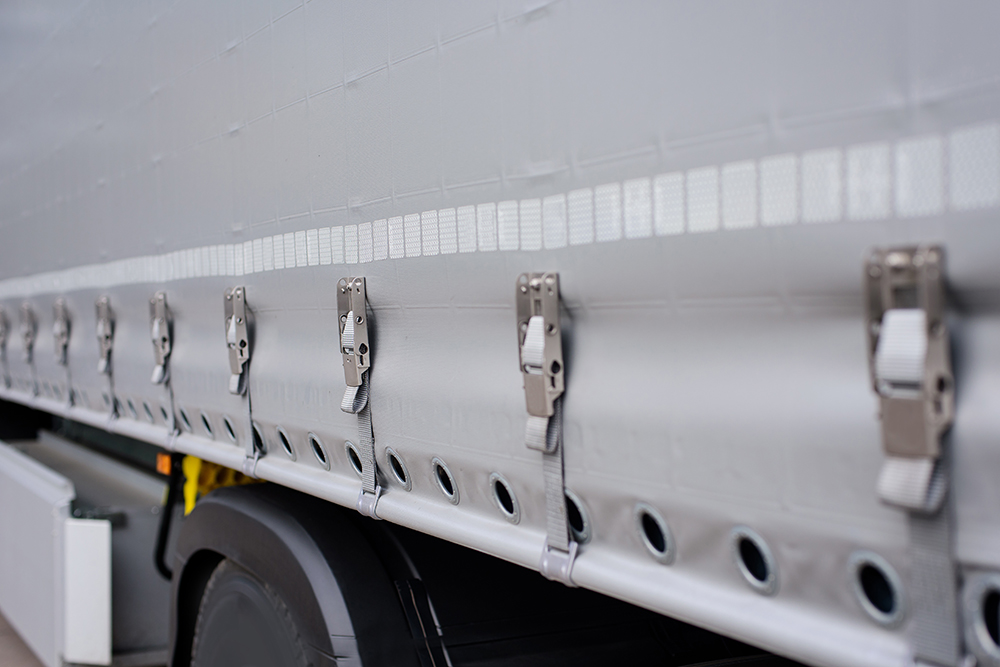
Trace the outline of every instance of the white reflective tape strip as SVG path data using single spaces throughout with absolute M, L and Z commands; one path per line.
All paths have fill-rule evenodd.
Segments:
M 547 197 L 542 201 L 543 243 L 545 248 L 564 248 L 567 244 L 567 208 L 566 197 L 562 194 Z
M 284 266 L 289 269 L 296 267 L 295 234 L 292 232 L 288 232 L 283 235 L 284 259 Z
M 570 245 L 582 245 L 594 243 L 593 192 L 590 188 L 571 191 L 567 197 L 568 217 L 568 238 Z
M 254 272 L 263 272 L 265 267 L 263 252 L 263 239 L 254 239 L 252 242 L 252 251 Z
M 498 202 L 497 209 L 498 239 L 498 249 L 504 251 L 518 250 L 520 246 L 518 202 L 514 200 Z
M 320 265 L 330 265 L 332 261 L 331 228 L 327 227 L 318 229 L 319 259 Z
M 345 263 L 344 252 L 344 230 L 343 226 L 330 227 L 331 249 L 331 258 L 332 264 L 341 264 Z
M 348 264 L 357 264 L 359 259 L 358 252 L 358 225 L 348 225 L 344 227 L 344 261 Z
M 421 255 L 421 222 L 419 214 L 409 214 L 403 217 L 404 231 L 404 248 L 406 257 L 416 257 Z
M 274 269 L 274 252 L 273 237 L 269 237 L 262 238 L 262 267 L 264 271 L 270 271 Z
M 949 190 L 952 208 L 959 211 L 996 206 L 1000 203 L 1000 128 L 995 123 L 958 129 L 949 136 L 949 154 L 948 165 L 950 169 Z
M 308 266 L 315 266 L 320 264 L 319 249 L 319 229 L 311 229 L 306 231 L 305 235 L 306 247 L 306 257 Z
M 921 309 L 890 309 L 883 314 L 875 356 L 875 372 L 878 381 L 893 384 L 920 385 L 923 380 L 928 343 L 926 325 L 926 312 Z
M 388 258 L 389 249 L 388 242 L 388 223 L 386 219 L 376 220 L 372 225 L 373 243 L 373 261 L 384 260 Z
M 723 228 L 728 229 L 741 229 L 755 226 L 757 222 L 758 192 L 756 164 L 752 161 L 744 161 L 724 165 L 721 172 L 721 209 Z
M 617 183 L 612 183 L 595 187 L 594 195 L 595 236 L 598 242 L 616 241 L 622 239 L 622 207 L 621 184 Z
M 458 236 L 456 222 L 456 212 L 454 208 L 449 208 L 440 210 L 438 215 L 440 244 L 440 250 L 441 254 L 455 254 L 458 250 Z
M 707 167 L 688 171 L 686 175 L 686 196 L 688 224 L 687 228 L 689 232 L 703 232 L 716 231 L 719 227 L 719 171 L 717 167 Z
M 303 230 L 235 243 L 180 249 L 157 255 L 128 258 L 0 280 L 0 298 L 16 298 L 86 289 L 102 289 L 124 284 L 155 283 L 215 275 L 240 276 L 266 271 L 432 255 L 518 249 L 532 251 L 610 241 L 754 227 L 857 220 L 907 219 L 1000 206 L 1000 124 L 991 122 L 955 128 L 947 134 L 930 134 L 903 139 L 790 153 L 637 178 L 520 201 L 487 202 L 415 213 L 354 225 Z M 309 210 L 289 218 L 311 217 Z
M 274 266 L 275 270 L 281 270 L 285 269 L 284 236 L 279 234 L 272 237 L 272 241 L 274 249 Z
M 520 229 L 520 243 L 521 250 L 532 251 L 542 249 L 542 234 L 541 201 L 537 199 L 527 199 L 521 201 L 519 205 Z
M 762 159 L 759 166 L 760 190 L 760 209 L 761 225 L 768 226 L 793 224 L 798 221 L 799 209 L 798 195 L 799 185 L 798 159 L 793 153 Z
M 623 182 L 624 211 L 624 230 L 625 238 L 631 239 L 648 237 L 652 235 L 653 226 L 652 221 L 652 198 L 651 181 L 647 177 Z
M 361 223 L 358 228 L 358 258 L 360 263 L 365 263 L 372 262 L 374 258 L 373 223 Z
M 848 217 L 853 220 L 870 220 L 887 218 L 891 211 L 890 182 L 890 152 L 888 143 L 878 143 L 852 147 L 847 154 L 847 207 Z
M 402 258 L 405 254 L 404 225 L 402 216 L 396 216 L 388 219 L 387 223 L 388 231 L 388 257 L 395 259 Z
M 477 205 L 476 211 L 478 248 L 480 252 L 488 252 L 497 250 L 498 244 L 497 238 L 496 217 L 496 206 L 492 203 Z
M 661 174 L 654 179 L 654 219 L 655 231 L 658 236 L 683 234 L 685 230 L 684 174 L 679 172 L 667 174 Z
M 461 206 L 456 211 L 458 241 L 458 250 L 462 253 L 475 252 L 476 248 L 476 206 Z
M 439 254 L 438 213 L 436 210 L 422 212 L 420 217 L 421 223 L 421 238 L 422 254 L 425 256 L 434 256 Z
M 929 136 L 902 141 L 896 146 L 894 175 L 895 179 L 895 206 L 896 214 L 901 217 L 912 217 L 941 214 L 944 208 L 944 188 L 943 139 L 938 136 Z
M 304 231 L 299 231 L 294 233 L 295 254 L 296 264 L 297 267 L 304 267 L 308 265 L 307 257 L 308 257 L 307 251 L 306 232 Z
M 822 223 L 840 220 L 843 214 L 843 162 L 842 151 L 838 149 L 824 149 L 804 153 L 801 160 L 802 196 L 802 220 L 806 223 Z

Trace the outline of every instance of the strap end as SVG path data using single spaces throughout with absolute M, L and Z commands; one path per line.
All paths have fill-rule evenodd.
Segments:
M 569 587 L 577 587 L 572 578 L 572 571 L 578 552 L 579 543 L 570 540 L 568 552 L 551 548 L 548 543 L 548 538 L 546 536 L 539 564 L 539 572 L 549 580 L 560 582 Z

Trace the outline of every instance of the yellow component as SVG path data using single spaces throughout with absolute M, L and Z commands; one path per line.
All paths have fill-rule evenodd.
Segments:
M 184 512 L 185 516 L 193 510 L 198 496 L 198 483 L 203 463 L 201 459 L 193 456 L 185 456 L 182 463 L 182 468 L 185 478 L 183 490 L 184 502 Z
M 242 473 L 220 465 L 191 456 L 185 456 L 182 466 L 185 477 L 184 490 L 185 515 L 189 514 L 193 509 L 198 498 L 203 497 L 217 488 L 231 486 L 257 483 L 263 481 L 248 477 Z

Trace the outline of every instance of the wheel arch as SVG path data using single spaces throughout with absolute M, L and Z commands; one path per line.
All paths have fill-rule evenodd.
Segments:
M 314 666 L 341 666 L 419 665 L 394 585 L 381 563 L 379 556 L 341 507 L 275 485 L 265 484 L 220 489 L 203 499 L 183 522 L 178 537 L 171 600 L 170 664 L 174 667 L 189 667 L 192 641 L 201 599 L 211 573 L 223 559 L 229 559 L 269 584 L 288 605 L 308 652 Z

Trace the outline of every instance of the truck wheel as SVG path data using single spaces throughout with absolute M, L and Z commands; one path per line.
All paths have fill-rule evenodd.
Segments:
M 215 569 L 206 586 L 198 612 L 192 648 L 191 667 L 309 667 L 299 633 L 284 602 L 269 586 L 251 573 L 228 559 L 224 559 Z

